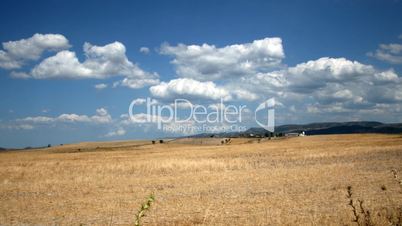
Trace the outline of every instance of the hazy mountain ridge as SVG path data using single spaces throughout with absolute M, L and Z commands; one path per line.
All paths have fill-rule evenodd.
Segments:
M 389 124 L 373 121 L 356 121 L 354 122 L 327 122 L 304 124 L 293 124 L 277 126 L 275 129 L 275 133 L 298 133 L 304 131 L 308 135 L 340 134 L 368 133 L 378 133 L 393 134 L 402 133 L 402 123 L 395 123 Z M 256 136 L 264 136 L 270 131 L 264 130 L 266 129 L 259 127 L 251 128 L 243 132 L 215 133 L 208 133 L 198 134 L 190 137 L 237 137 L 248 136 L 252 134 Z

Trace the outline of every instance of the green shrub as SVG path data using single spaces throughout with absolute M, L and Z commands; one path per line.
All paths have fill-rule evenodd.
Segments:
M 135 216 L 135 220 L 134 225 L 137 226 L 141 226 L 141 220 L 144 216 L 145 218 L 145 213 L 149 210 L 152 204 L 155 200 L 155 198 L 153 194 L 151 194 L 148 198 L 146 202 L 143 203 Z

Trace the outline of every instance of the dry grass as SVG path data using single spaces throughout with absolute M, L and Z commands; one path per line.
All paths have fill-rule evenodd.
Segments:
M 0 225 L 28 224 L 65 225 L 126 225 L 133 224 L 138 207 L 150 193 L 155 193 L 156 200 L 147 216 L 143 220 L 144 225 L 333 225 L 364 225 L 365 211 L 369 211 L 371 223 L 378 225 L 396 224 L 401 216 L 402 198 L 402 186 L 399 181 L 402 177 L 402 137 L 398 135 L 335 135 L 304 137 L 251 143 L 243 139 L 234 140 L 230 145 L 204 145 L 175 142 L 151 145 L 149 141 L 77 144 L 31 152 L 16 152 L 0 153 Z M 355 218 L 350 201 L 359 215 L 360 222 L 352 222 Z M 347 193 L 349 185 L 353 194 Z M 360 211 L 359 204 L 365 209 Z

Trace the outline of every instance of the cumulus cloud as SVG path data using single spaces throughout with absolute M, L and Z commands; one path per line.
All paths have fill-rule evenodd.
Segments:
M 37 116 L 33 117 L 28 117 L 21 119 L 17 119 L 17 121 L 22 122 L 39 123 L 47 123 L 54 122 L 55 120 L 55 118 L 44 116 Z
M 88 78 L 99 79 L 104 79 L 116 76 L 124 77 L 122 80 L 115 82 L 114 86 L 123 86 L 135 89 L 141 88 L 145 86 L 154 85 L 159 83 L 159 74 L 145 71 L 127 58 L 125 45 L 117 41 L 103 46 L 96 46 L 86 42 L 83 47 L 85 58 L 81 63 L 75 52 L 66 49 L 70 47 L 68 41 L 64 36 L 56 34 L 48 34 L 46 35 L 36 34 L 28 39 L 24 39 L 17 41 L 3 43 L 4 51 L 0 49 L 0 67 L 7 69 L 19 69 L 28 60 L 38 60 L 45 50 L 52 51 L 58 51 L 55 55 L 44 59 L 28 72 L 16 71 L 11 72 L 12 77 L 16 78 L 53 79 L 84 79 Z M 97 85 L 97 89 L 107 88 L 103 85 Z
M 171 107 L 179 109 L 190 109 L 194 107 L 195 105 L 189 101 L 183 101 L 185 100 L 179 101 L 181 100 L 177 101 L 176 101 L 170 104 Z
M 308 92 L 313 89 L 321 88 L 325 86 L 329 83 L 345 83 L 358 80 L 361 77 L 369 74 L 373 75 L 375 71 L 372 66 L 362 64 L 356 61 L 351 61 L 344 58 L 334 58 L 324 57 L 317 60 L 314 60 L 299 64 L 294 67 L 287 68 L 286 75 L 287 84 L 293 91 Z
M 125 45 L 117 41 L 103 46 L 96 46 L 86 42 L 83 47 L 85 58 L 81 63 L 75 52 L 67 50 L 70 46 L 69 42 L 63 35 L 57 34 L 36 34 L 29 38 L 16 41 L 3 42 L 3 50 L 0 50 L 0 68 L 12 70 L 11 75 L 14 78 L 22 78 L 26 79 L 30 78 L 39 79 L 82 79 L 86 78 L 103 79 L 115 76 L 125 77 L 123 79 L 114 83 L 114 87 L 119 86 L 123 86 L 136 89 L 151 85 L 155 85 L 159 83 L 159 74 L 145 71 L 127 58 Z M 43 60 L 28 72 L 18 71 L 14 69 L 19 69 L 28 61 L 39 60 L 44 51 L 54 51 L 58 53 Z M 144 53 L 149 53 L 149 48 L 143 47 L 139 50 Z M 106 88 L 105 84 L 98 84 L 95 88 L 99 89 Z
M 10 73 L 11 77 L 21 79 L 27 79 L 31 77 L 28 73 L 23 72 L 19 72 L 13 71 Z
M 266 39 L 256 40 L 250 43 L 230 45 L 220 48 L 213 45 L 206 44 L 200 45 L 190 45 L 180 44 L 176 46 L 172 46 L 168 44 L 162 44 L 160 53 L 174 57 L 172 62 L 176 67 L 176 72 L 180 77 L 184 77 L 196 79 L 202 81 L 237 78 L 241 76 L 267 71 L 280 65 L 282 60 L 285 56 L 281 38 L 264 38 Z
M 256 91 L 251 88 L 250 86 L 248 90 L 245 86 L 245 85 L 238 81 L 235 81 L 224 85 L 223 87 L 230 92 L 232 100 L 237 100 L 250 101 L 254 101 L 259 99 L 260 97 L 260 95 L 254 92 Z M 265 89 L 262 87 L 261 87 L 261 88 Z
M 181 97 L 186 98 L 196 98 L 217 100 L 220 99 L 226 100 L 230 100 L 231 96 L 229 91 L 221 87 L 219 87 L 214 83 L 210 81 L 208 82 L 201 82 L 193 79 L 185 78 L 181 78 L 177 79 L 174 79 L 168 82 L 163 82 L 158 85 L 152 86 L 150 87 L 150 91 L 153 96 L 163 99 L 173 99 Z
M 96 110 L 96 115 L 91 116 L 91 121 L 98 124 L 105 124 L 113 122 L 111 117 L 107 110 L 104 108 L 100 108 Z
M 148 47 L 141 47 L 139 51 L 142 53 L 147 54 L 151 51 L 150 50 Z
M 373 111 L 377 111 L 379 107 L 383 108 L 385 104 L 393 104 L 397 108 L 402 98 L 402 79 L 391 69 L 383 71 L 377 69 L 372 66 L 353 61 L 343 58 L 334 58 L 324 57 L 318 59 L 298 64 L 292 67 L 267 73 L 260 73 L 253 76 L 244 77 L 239 81 L 237 85 L 252 92 L 258 93 L 260 97 L 274 97 L 279 101 L 285 103 L 286 110 L 291 106 L 296 105 L 298 109 L 305 109 L 306 112 L 313 113 L 331 113 L 335 114 L 349 112 L 353 112 L 357 114 L 363 111 L 367 113 L 370 109 Z
M 196 127 L 191 127 L 196 124 L 194 120 L 181 121 L 169 120 L 169 117 L 165 116 L 162 116 L 154 114 L 142 113 L 134 114 L 131 117 L 127 114 L 123 114 L 120 116 L 120 120 L 117 124 L 122 128 L 135 128 L 135 130 L 149 131 L 153 131 L 157 130 L 157 126 L 158 122 L 163 122 L 161 123 L 169 129 L 164 129 L 164 132 L 169 133 L 181 134 L 185 135 L 194 134 L 200 131 L 196 131 Z
M 145 103 L 146 101 L 146 99 L 142 98 L 138 98 L 134 100 L 131 102 L 135 105 L 141 105 Z
M 33 60 L 38 60 L 41 56 L 44 51 L 57 51 L 65 49 L 69 49 L 70 45 L 68 41 L 63 35 L 57 34 L 34 34 L 33 36 L 27 39 L 23 39 L 15 41 L 2 42 L 3 50 L 0 50 L 0 67 L 6 69 L 17 69 L 22 67 L 26 61 Z
M 294 67 L 289 68 L 285 74 L 288 91 L 292 92 L 310 94 L 315 94 L 314 98 L 319 100 L 325 97 L 332 97 L 333 100 L 346 99 L 352 101 L 356 104 L 371 101 L 368 97 L 371 95 L 377 95 L 384 90 L 397 90 L 402 85 L 401 80 L 393 70 L 379 71 L 372 66 L 363 64 L 356 61 L 351 61 L 344 58 L 329 58 L 325 57 L 314 61 L 310 61 L 306 63 L 299 64 Z M 392 98 L 396 100 L 398 98 L 396 92 Z
M 114 87 L 119 86 L 119 85 L 122 86 L 130 88 L 135 89 L 141 88 L 146 86 L 155 85 L 159 83 L 160 82 L 159 79 L 155 78 L 143 79 L 139 79 L 127 77 L 120 81 L 114 83 Z
M 84 123 L 103 124 L 107 124 L 112 122 L 112 118 L 105 108 L 100 108 L 96 110 L 96 114 L 92 116 L 85 115 L 71 114 L 62 114 L 56 117 L 40 116 L 21 118 L 23 119 L 18 119 L 15 121 L 22 123 L 42 124 L 61 123 Z
M 45 59 L 28 73 L 12 70 L 11 75 L 17 78 L 35 78 L 39 79 L 56 78 L 89 78 L 102 79 L 121 75 L 121 80 L 114 82 L 112 87 L 123 86 L 137 89 L 148 85 L 150 94 L 164 103 L 179 98 L 194 100 L 199 104 L 203 103 L 211 107 L 219 107 L 210 104 L 222 99 L 226 102 L 242 100 L 247 103 L 262 101 L 274 96 L 278 104 L 279 117 L 300 117 L 321 114 L 330 119 L 329 115 L 343 115 L 346 120 L 350 117 L 360 118 L 372 114 L 377 116 L 381 113 L 400 114 L 402 107 L 402 80 L 394 69 L 381 70 L 371 65 L 344 58 L 324 57 L 290 66 L 281 63 L 285 56 L 280 38 L 267 38 L 247 43 L 217 47 L 209 44 L 197 45 L 187 45 L 181 44 L 174 46 L 163 44 L 159 53 L 173 57 L 172 63 L 175 67 L 178 78 L 163 82 L 159 82 L 159 76 L 155 73 L 146 72 L 127 58 L 125 46 L 121 43 L 116 42 L 103 46 L 97 46 L 85 43 L 84 48 L 85 58 L 80 61 L 74 52 L 63 49 L 53 56 Z M 81 123 L 106 124 L 116 128 L 105 136 L 115 136 L 124 135 L 128 126 L 140 126 L 156 123 L 149 123 L 149 116 L 156 122 L 160 118 L 142 113 L 134 115 L 132 120 L 125 114 L 119 119 L 113 120 L 106 110 L 102 108 L 94 115 L 63 114 L 56 117 L 40 116 L 20 119 L 17 126 L 29 128 L 37 124 L 68 123 Z M 389 62 L 398 63 L 398 59 L 402 54 L 402 45 L 396 44 L 380 45 L 374 56 Z M 0 55 L 0 62 L 14 62 L 6 60 L 11 56 L 6 48 Z M 135 105 L 145 104 L 145 99 L 139 98 L 134 101 Z M 96 89 L 107 88 L 106 83 L 95 84 Z M 182 103 L 179 107 L 188 108 L 188 104 Z
M 224 96 L 226 101 L 233 100 L 255 101 L 270 97 L 276 97 L 280 102 L 293 104 L 310 102 L 321 104 L 331 104 L 343 101 L 345 107 L 357 107 L 366 108 L 373 105 L 373 101 L 385 101 L 398 100 L 399 92 L 385 90 L 393 86 L 392 90 L 399 87 L 401 82 L 398 76 L 392 69 L 384 71 L 378 70 L 372 66 L 343 58 L 322 57 L 318 59 L 300 63 L 294 66 L 287 67 L 281 63 L 285 56 L 280 38 L 266 38 L 261 40 L 256 40 L 251 43 L 232 45 L 219 48 L 213 45 L 188 45 L 180 44 L 176 46 L 165 44 L 161 47 L 161 54 L 172 56 L 177 75 L 184 78 L 175 79 L 151 87 L 150 91 L 153 96 L 164 99 L 183 98 L 195 97 L 204 99 L 215 100 Z M 381 46 L 381 48 L 387 50 L 393 54 L 397 54 L 401 51 L 398 46 Z M 370 97 L 372 91 L 384 94 L 387 98 L 382 99 Z M 219 83 L 211 82 L 219 79 Z
M 290 106 L 306 111 L 322 107 L 327 112 L 333 110 L 334 114 L 344 112 L 367 112 L 371 109 L 376 112 L 380 108 L 384 108 L 384 104 L 393 105 L 397 109 L 402 96 L 402 81 L 394 69 L 380 70 L 370 65 L 344 58 L 338 58 L 324 57 L 288 67 L 281 63 L 285 56 L 280 38 L 266 38 L 249 43 L 219 47 L 207 44 L 199 45 L 189 45 L 181 44 L 174 46 L 163 44 L 159 53 L 173 57 L 172 63 L 175 67 L 177 75 L 183 78 L 175 79 L 151 87 L 150 91 L 153 96 L 164 99 L 183 98 L 192 98 L 214 100 L 222 96 L 226 96 L 226 101 L 244 100 L 251 102 L 273 97 L 283 104 L 281 108 L 290 110 Z M 380 45 L 377 56 L 392 55 L 392 59 L 388 57 L 381 57 L 395 63 L 399 62 L 398 56 L 402 54 L 402 46 L 398 44 Z M 213 92 L 216 88 L 225 91 L 221 92 Z
M 59 52 L 54 56 L 45 59 L 38 65 L 32 69 L 31 74 L 33 78 L 41 79 L 56 78 L 70 78 L 74 79 L 87 78 L 91 78 L 102 79 L 114 76 L 124 76 L 128 79 L 139 81 L 153 79 L 157 79 L 158 75 L 155 73 L 150 73 L 143 70 L 133 63 L 129 61 L 125 53 L 126 51 L 125 46 L 119 42 L 115 42 L 104 46 L 98 46 L 87 43 L 84 44 L 84 51 L 86 58 L 82 63 L 79 61 L 75 53 L 67 50 Z M 144 82 L 141 84 L 145 84 L 148 82 Z
M 402 64 L 402 44 L 398 44 L 392 43 L 390 44 L 380 44 L 378 49 L 373 53 L 369 51 L 368 55 L 374 57 L 379 60 L 387 62 L 393 64 Z
M 390 70 L 378 72 L 374 74 L 374 82 L 377 83 L 383 83 L 398 82 L 400 79 L 393 69 L 388 69 Z
M 70 51 L 66 51 L 68 50 L 59 52 L 54 56 L 48 58 L 44 60 L 32 70 L 31 75 L 34 78 L 38 79 L 59 78 L 88 78 L 98 76 L 99 79 L 101 75 L 93 75 L 91 69 L 87 68 L 81 64 L 76 56 L 75 52 Z
M 93 87 L 95 87 L 95 89 L 100 90 L 104 89 L 108 87 L 108 85 L 103 83 L 99 83 L 101 84 L 97 84 Z
M 396 74 L 392 71 L 378 72 L 370 65 L 366 65 L 355 61 L 351 61 L 344 58 L 334 58 L 325 57 L 313 60 L 295 65 L 295 66 L 280 70 L 266 73 L 259 73 L 252 76 L 242 77 L 240 81 L 243 87 L 247 87 L 248 89 L 260 92 L 272 94 L 276 93 L 280 94 L 284 92 L 305 93 L 308 94 L 335 84 L 339 85 L 359 82 L 364 81 L 369 82 L 384 81 L 397 79 Z
M 21 67 L 22 65 L 22 60 L 19 61 L 14 59 L 6 52 L 2 50 L 0 50 L 0 68 L 7 69 L 16 69 Z
M 286 70 L 281 70 L 277 71 L 263 73 L 259 73 L 252 75 L 248 76 L 244 76 L 238 79 L 239 80 L 232 81 L 225 86 L 233 93 L 236 98 L 244 100 L 249 101 L 261 100 L 265 98 L 279 96 L 285 92 L 287 84 L 286 77 Z
M 269 97 L 273 97 L 291 99 L 300 98 L 305 95 L 316 94 L 315 99 L 318 101 L 330 100 L 334 101 L 344 99 L 348 96 L 354 96 L 353 100 L 356 102 L 368 94 L 362 92 L 368 92 L 369 87 L 373 85 L 380 86 L 392 82 L 394 83 L 400 81 L 397 75 L 393 70 L 383 71 L 376 70 L 373 66 L 364 64 L 344 58 L 336 58 L 324 57 L 316 60 L 301 63 L 291 67 L 265 73 L 261 72 L 252 75 L 242 76 L 236 80 L 232 80 L 219 86 L 212 81 L 204 82 L 188 78 L 179 78 L 150 87 L 151 94 L 155 97 L 164 99 L 185 98 L 197 98 L 215 100 L 222 98 L 226 101 L 235 100 L 256 101 Z M 328 90 L 328 94 L 323 92 Z M 363 86 L 358 89 L 356 87 Z
M 18 124 L 16 125 L 0 125 L 0 128 L 4 129 L 17 130 L 30 130 L 34 129 L 34 126 L 29 124 Z
M 122 136 L 126 134 L 126 130 L 123 128 L 118 128 L 117 130 L 113 131 L 110 132 L 105 135 L 105 137 L 109 137 Z
M 130 117 L 129 115 L 125 114 L 121 115 L 121 119 L 120 124 L 126 126 L 131 125 L 147 123 L 154 124 L 159 121 L 165 121 L 168 119 L 165 117 L 154 114 L 142 113 L 137 113 L 139 114 L 134 114 Z

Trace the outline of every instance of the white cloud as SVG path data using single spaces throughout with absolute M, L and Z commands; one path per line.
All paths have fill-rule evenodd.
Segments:
M 34 128 L 32 125 L 26 124 L 21 124 L 23 125 L 18 125 L 18 127 L 17 128 L 25 130 L 30 130 Z
M 83 79 L 88 78 L 103 79 L 115 76 L 125 77 L 122 80 L 115 82 L 113 86 L 125 86 L 134 89 L 141 88 L 145 86 L 154 85 L 159 83 L 158 74 L 144 71 L 136 64 L 127 59 L 125 46 L 119 42 L 114 42 L 103 46 L 98 46 L 85 43 L 84 46 L 85 60 L 80 62 L 75 52 L 64 50 L 60 51 L 55 55 L 45 59 L 33 68 L 30 72 L 12 71 L 11 76 L 15 78 L 56 79 L 62 78 L 67 79 Z M 35 38 L 44 42 L 40 45 L 35 42 L 38 45 L 29 45 L 25 39 L 22 44 L 20 42 L 12 46 L 24 46 L 24 48 L 18 52 L 8 45 L 6 45 L 10 53 L 0 50 L 0 67 L 11 69 L 21 68 L 22 61 L 14 57 L 21 57 L 23 52 L 29 52 L 29 48 L 33 48 L 30 53 L 26 55 L 28 59 L 38 59 L 44 50 L 56 50 L 60 47 L 68 47 L 68 41 L 63 45 L 61 38 L 56 35 L 56 37 L 51 36 L 47 38 Z M 98 84 L 95 88 L 99 89 L 106 88 L 104 84 Z M 37 35 L 32 36 L 37 37 Z
M 85 43 L 83 47 L 85 58 L 83 62 L 80 62 L 75 52 L 67 50 L 70 46 L 69 42 L 63 35 L 57 34 L 36 34 L 29 38 L 16 41 L 3 42 L 3 50 L 0 50 L 0 68 L 11 69 L 18 69 L 22 67 L 27 60 L 39 60 L 44 51 L 57 51 L 56 55 L 46 58 L 28 72 L 12 71 L 11 76 L 15 78 L 56 79 L 60 78 L 69 79 L 77 79 L 88 78 L 103 79 L 115 76 L 121 76 L 125 78 L 114 83 L 114 86 L 123 86 L 136 89 L 151 85 L 155 85 L 159 83 L 158 74 L 144 71 L 136 64 L 127 59 L 125 46 L 119 42 L 115 42 L 102 46 L 93 45 L 89 43 Z M 146 47 L 142 47 L 141 51 L 146 53 L 150 50 Z M 101 89 L 105 85 L 100 85 L 95 88 Z
M 332 96 L 340 95 L 339 91 L 342 91 L 344 98 L 347 92 L 349 92 L 348 96 L 354 99 L 358 97 L 365 97 L 375 89 L 390 88 L 386 83 L 391 83 L 395 86 L 401 86 L 401 81 L 393 70 L 381 71 L 376 70 L 373 66 L 360 63 L 356 61 L 351 61 L 344 58 L 331 58 L 325 57 L 317 60 L 299 64 L 294 67 L 290 67 L 283 75 L 286 80 L 286 84 L 288 91 L 307 94 L 327 91 Z
M 258 99 L 259 97 L 258 95 L 250 91 L 245 90 L 241 88 L 239 88 L 231 90 L 231 92 L 236 98 L 236 99 L 249 101 L 253 101 Z
M 21 119 L 17 119 L 17 121 L 23 122 L 40 123 L 47 123 L 54 122 L 55 120 L 55 119 L 51 117 L 41 116 L 37 116 L 35 117 L 28 117 Z
M 194 104 L 190 103 L 192 102 L 182 101 L 176 101 L 170 104 L 170 106 L 174 108 L 181 109 L 190 109 L 194 107 Z
M 54 79 L 83 79 L 88 78 L 103 79 L 115 76 L 125 77 L 123 79 L 114 83 L 114 87 L 121 85 L 129 88 L 136 89 L 146 86 L 155 85 L 159 83 L 158 74 L 147 72 L 142 69 L 136 64 L 130 61 L 126 55 L 126 49 L 124 45 L 118 41 L 102 46 L 96 46 L 86 42 L 83 47 L 85 58 L 81 63 L 75 52 L 67 50 L 70 46 L 69 42 L 63 35 L 57 34 L 34 34 L 31 38 L 15 41 L 3 42 L 3 50 L 0 50 L 0 68 L 9 69 L 20 69 L 27 60 L 39 60 L 44 51 L 56 51 L 56 54 L 43 60 L 28 72 L 16 71 L 11 71 L 11 76 L 15 78 Z M 148 47 L 141 47 L 140 52 L 149 53 Z M 100 85 L 95 88 L 100 89 L 105 85 Z
M 381 44 L 380 47 L 380 49 L 388 51 L 392 54 L 398 54 L 402 52 L 402 44 Z
M 359 62 L 350 60 L 343 58 L 334 58 L 325 57 L 298 64 L 294 66 L 280 70 L 266 73 L 259 73 L 252 76 L 241 77 L 238 81 L 233 81 L 225 87 L 233 93 L 237 90 L 242 89 L 257 95 L 259 99 L 273 97 L 284 104 L 284 110 L 292 106 L 303 116 L 301 112 L 318 113 L 325 113 L 328 117 L 323 120 L 328 120 L 329 115 L 332 111 L 334 115 L 348 112 L 352 112 L 358 115 L 363 113 L 367 115 L 369 111 L 375 112 L 385 108 L 383 104 L 389 104 L 394 109 L 400 109 L 399 105 L 402 99 L 402 80 L 393 69 L 385 70 L 379 70 L 370 65 L 363 64 Z M 344 120 L 347 120 L 348 115 L 344 115 Z
M 6 51 L 0 50 L 0 68 L 7 69 L 13 69 L 20 68 L 22 65 L 22 61 L 19 61 L 14 59 L 5 52 Z
M 134 100 L 133 99 L 133 104 L 136 105 L 141 105 L 145 103 L 146 101 L 146 99 L 142 98 L 138 98 Z
M 236 98 L 248 101 L 254 101 L 258 99 L 266 99 L 269 97 L 281 96 L 287 89 L 286 72 L 285 70 L 276 71 L 264 73 L 258 73 L 253 75 L 241 77 L 240 79 L 231 82 L 225 86 L 228 89 L 233 93 Z
M 202 81 L 236 78 L 242 76 L 253 74 L 257 72 L 266 71 L 279 66 L 282 60 L 285 56 L 282 45 L 282 40 L 279 38 L 264 38 L 266 39 L 256 40 L 251 43 L 238 44 L 226 46 L 221 48 L 211 45 L 206 44 L 200 45 L 188 45 L 180 44 L 177 46 L 171 46 L 167 44 L 162 45 L 161 50 L 161 54 L 175 57 L 172 63 L 176 66 L 176 71 L 179 76 L 196 79 Z
M 384 71 L 378 70 L 372 66 L 343 58 L 337 58 L 325 57 L 301 63 L 291 67 L 280 65 L 284 55 L 281 39 L 277 38 L 267 38 L 249 43 L 218 48 L 212 45 L 205 44 L 201 45 L 188 45 L 180 44 L 176 46 L 165 44 L 161 46 L 161 53 L 175 57 L 172 62 L 176 67 L 177 76 L 186 78 L 175 79 L 151 87 L 150 91 L 153 96 L 164 99 L 185 98 L 191 98 L 215 100 L 223 96 L 227 100 L 238 100 L 253 101 L 272 97 L 276 97 L 278 101 L 284 103 L 283 108 L 311 103 L 320 106 L 336 104 L 335 112 L 345 112 L 338 108 L 367 108 L 378 102 L 394 102 L 399 99 L 400 93 L 395 91 L 401 86 L 401 81 L 396 73 L 392 69 Z M 393 53 L 399 53 L 399 48 L 395 46 L 381 47 Z M 381 93 L 385 98 L 377 98 L 372 93 Z M 219 83 L 211 82 L 220 79 Z M 221 92 L 214 92 L 218 88 Z M 390 87 L 392 91 L 387 91 Z
M 97 124 L 104 124 L 111 123 L 112 121 L 112 119 L 110 115 L 106 109 L 104 108 L 100 108 L 96 110 L 96 115 L 95 115 L 91 117 L 91 121 Z
M 215 83 L 211 82 L 201 82 L 193 79 L 185 78 L 180 78 L 178 79 L 173 79 L 167 83 L 163 82 L 158 85 L 150 87 L 150 91 L 153 96 L 158 97 L 164 99 L 173 99 L 181 97 L 186 98 L 196 98 L 217 100 L 222 98 L 224 100 L 230 100 L 231 98 L 230 92 L 221 87 L 218 87 Z
M 15 121 L 22 123 L 45 124 L 60 123 L 84 123 L 103 124 L 107 124 L 112 122 L 112 119 L 110 115 L 105 108 L 100 108 L 96 110 L 96 114 L 92 116 L 74 114 L 62 114 L 56 117 L 40 116 L 32 117 L 28 117 L 20 119 L 18 119 Z
M 69 49 L 70 45 L 68 41 L 63 35 L 57 34 L 34 34 L 33 36 L 27 39 L 23 39 L 16 41 L 10 41 L 2 43 L 4 50 L 0 50 L 0 67 L 6 69 L 17 69 L 22 67 L 26 61 L 31 60 L 38 60 L 41 56 L 44 51 L 57 51 L 65 49 Z
M 118 136 L 122 136 L 126 134 L 126 130 L 123 128 L 118 128 L 117 130 L 113 131 L 110 132 L 105 135 L 105 137 L 111 137 Z
M 146 86 L 155 85 L 159 83 L 160 82 L 159 79 L 155 78 L 145 79 L 127 78 L 124 78 L 124 79 L 115 83 L 114 82 L 114 87 L 118 86 L 119 85 L 135 89 L 141 88 Z
M 148 47 L 141 47 L 139 51 L 142 53 L 147 54 L 151 51 L 150 50 Z
M 68 114 L 63 114 L 54 119 L 54 120 L 60 122 L 73 122 L 71 123 L 78 122 L 89 122 L 91 121 L 90 117 L 89 117 L 86 115 Z
M 35 116 L 22 118 L 11 121 L 9 123 L 1 124 L 0 128 L 3 128 L 19 130 L 29 130 L 33 129 L 37 126 L 48 126 L 50 127 L 57 126 L 61 124 L 90 125 L 88 124 L 95 125 L 111 125 L 113 120 L 111 116 L 105 108 L 96 109 L 96 114 L 91 116 L 85 115 L 80 115 L 72 113 L 73 114 L 61 114 L 55 117 L 45 116 Z
M 323 57 L 316 60 L 312 60 L 305 63 L 301 63 L 296 65 L 295 67 L 291 67 L 288 69 L 291 74 L 296 74 L 314 75 L 318 74 L 322 76 L 326 76 L 330 80 L 338 80 L 347 79 L 348 77 L 363 74 L 368 71 L 372 71 L 374 67 L 366 65 L 360 63 L 356 61 L 351 61 L 344 58 L 337 58 Z
M 392 43 L 390 44 L 381 44 L 377 50 L 373 53 L 368 53 L 368 55 L 374 57 L 379 60 L 387 62 L 393 64 L 402 64 L 402 44 L 396 44 Z
M 27 79 L 31 77 L 28 73 L 23 72 L 19 72 L 13 71 L 10 73 L 11 77 L 16 78 L 23 79 Z
M 99 74 L 93 74 L 93 71 L 81 64 L 76 56 L 75 52 L 65 50 L 58 53 L 54 56 L 47 58 L 34 68 L 32 69 L 31 76 L 37 79 L 62 78 L 88 78 L 95 77 L 100 78 L 105 75 Z
M 34 126 L 29 124 L 19 124 L 17 125 L 0 125 L 0 128 L 4 129 L 17 130 L 30 130 L 34 129 Z
M 97 46 L 86 43 L 84 45 L 84 51 L 86 58 L 83 63 L 80 63 L 74 52 L 68 51 L 62 51 L 51 57 L 44 60 L 32 70 L 32 77 L 40 79 L 51 78 L 96 78 L 101 79 L 119 75 L 122 76 L 133 79 L 146 79 L 159 77 L 154 73 L 149 73 L 142 70 L 138 66 L 127 59 L 125 46 L 121 42 L 116 42 L 102 46 Z
M 128 117 L 130 116 L 124 114 L 124 115 L 121 116 L 121 123 L 124 125 L 138 124 L 145 123 L 155 123 L 158 121 L 162 121 L 167 119 L 162 116 L 160 116 L 155 114 L 139 113 L 137 114 L 133 114 L 132 117 Z
M 317 60 L 313 60 L 288 68 L 286 76 L 287 84 L 289 86 L 295 91 L 297 90 L 301 92 L 308 91 L 312 89 L 315 89 L 326 86 L 326 84 L 333 82 L 339 83 L 343 83 L 357 80 L 361 77 L 371 74 L 372 75 L 375 71 L 372 66 L 362 64 L 356 61 L 351 61 L 344 58 L 334 58 L 324 57 Z
M 390 69 L 390 70 L 379 72 L 374 74 L 375 80 L 375 82 L 379 83 L 386 82 L 398 82 L 400 80 L 398 76 L 393 69 Z
M 265 73 L 259 73 L 252 76 L 242 77 L 239 82 L 241 86 L 257 93 L 263 93 L 271 95 L 282 95 L 286 92 L 305 93 L 311 93 L 330 84 L 344 84 L 359 81 L 364 77 L 371 76 L 373 80 L 376 71 L 372 66 L 362 64 L 356 61 L 351 61 L 344 58 L 334 58 L 324 57 L 319 59 L 297 64 L 296 66 L 276 71 Z
M 166 133 L 185 134 L 192 134 L 196 133 L 195 128 L 191 127 L 196 124 L 194 120 L 182 121 L 178 122 L 174 120 L 169 120 L 168 116 L 160 116 L 155 114 L 139 113 L 133 115 L 130 117 L 126 114 L 121 114 L 118 124 L 121 128 L 135 128 L 135 130 L 149 131 L 153 131 L 157 130 L 157 125 L 159 121 L 163 123 L 163 125 L 169 127 L 169 129 L 165 131 Z
M 95 46 L 88 43 L 84 45 L 85 59 L 80 61 L 75 52 L 64 50 L 44 60 L 28 73 L 12 71 L 11 76 L 18 78 L 35 78 L 39 79 L 54 78 L 91 78 L 102 79 L 121 75 L 121 80 L 114 82 L 112 87 L 123 86 L 131 88 L 139 88 L 150 85 L 150 94 L 164 102 L 179 98 L 183 98 L 212 107 L 223 107 L 209 104 L 214 103 L 221 98 L 226 102 L 243 100 L 247 103 L 274 97 L 278 104 L 277 109 L 301 118 L 306 117 L 310 114 L 323 114 L 324 116 L 344 114 L 344 118 L 353 117 L 360 118 L 364 115 L 392 112 L 395 116 L 402 110 L 402 80 L 394 69 L 380 70 L 370 65 L 344 58 L 323 57 L 288 67 L 281 63 L 285 56 L 280 38 L 267 38 L 249 43 L 217 47 L 213 45 L 188 45 L 180 44 L 176 46 L 162 45 L 161 54 L 172 56 L 178 78 L 164 82 L 160 82 L 156 73 L 146 72 L 127 58 L 125 46 L 121 43 L 116 42 L 103 46 Z M 113 120 L 106 109 L 100 108 L 95 115 L 63 114 L 56 117 L 37 116 L 20 119 L 15 127 L 35 128 L 37 124 L 78 123 L 110 125 L 117 130 L 110 131 L 106 136 L 124 135 L 128 126 L 154 125 L 155 123 L 148 123 L 149 115 L 142 113 L 134 115 L 132 120 L 125 114 L 119 119 Z M 389 54 L 395 63 L 402 54 L 402 45 L 398 44 L 381 45 L 373 57 Z M 0 63 L 15 63 L 5 48 L 0 54 Z M 146 99 L 137 98 L 134 105 L 145 104 Z M 101 83 L 94 86 L 98 89 L 106 88 L 107 84 Z M 189 108 L 188 103 L 181 103 L 178 107 Z M 154 122 L 161 118 L 152 115 Z M 282 114 L 277 114 L 284 118 L 288 116 Z
M 108 85 L 103 83 L 99 83 L 101 84 L 97 84 L 94 86 L 97 90 L 101 90 L 104 89 L 108 87 Z

